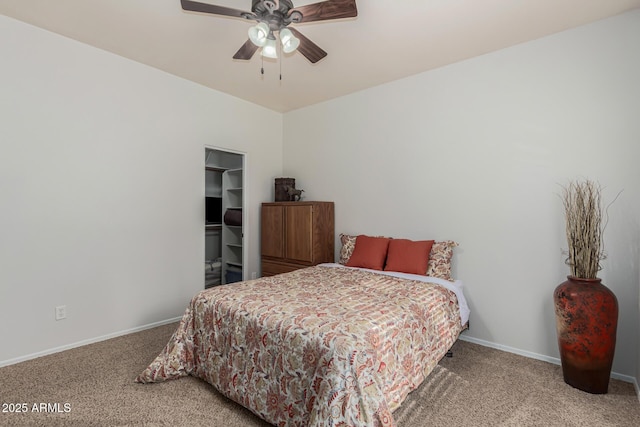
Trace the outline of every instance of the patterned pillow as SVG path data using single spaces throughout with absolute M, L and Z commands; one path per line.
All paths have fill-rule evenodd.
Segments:
M 451 261 L 453 254 L 453 248 L 459 245 L 456 242 L 448 240 L 446 241 L 436 241 L 432 246 L 429 258 L 426 275 L 432 277 L 440 278 L 445 280 L 452 281 L 451 274 Z
M 341 264 L 346 264 L 351 256 L 355 247 L 355 244 L 357 236 L 342 234 L 340 234 L 340 238 L 342 246 L 340 253 L 340 257 L 339 262 Z

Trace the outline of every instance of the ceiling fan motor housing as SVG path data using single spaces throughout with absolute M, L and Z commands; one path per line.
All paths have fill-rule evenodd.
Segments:
M 272 12 L 276 10 L 285 16 L 289 10 L 293 8 L 293 4 L 291 0 L 281 0 L 278 2 L 270 0 L 252 0 L 252 11 L 257 14 L 263 13 L 267 11 Z
M 295 11 L 289 15 L 289 11 L 293 8 L 293 4 L 291 0 L 281 0 L 277 3 L 271 0 L 252 0 L 252 11 L 255 16 L 245 16 L 249 19 L 254 19 L 259 22 L 263 22 L 269 25 L 270 31 L 278 31 L 292 23 L 299 22 L 302 18 L 302 13 Z

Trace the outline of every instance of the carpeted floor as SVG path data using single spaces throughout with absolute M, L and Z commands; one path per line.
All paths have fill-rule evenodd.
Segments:
M 0 400 L 3 405 L 0 420 L 1 426 L 192 426 L 249 427 L 270 426 L 250 412 L 225 398 L 204 382 L 190 377 L 159 384 L 136 384 L 133 380 L 162 349 L 177 325 L 172 324 L 40 358 L 0 369 Z M 574 389 L 563 382 L 561 368 L 551 364 L 465 342 L 461 340 L 454 345 L 454 358 L 444 358 L 434 371 L 394 414 L 398 427 L 449 426 L 552 426 L 635 427 L 640 425 L 640 404 L 631 384 L 612 379 L 607 395 L 593 395 Z M 27 413 L 15 413 L 16 404 L 26 404 Z

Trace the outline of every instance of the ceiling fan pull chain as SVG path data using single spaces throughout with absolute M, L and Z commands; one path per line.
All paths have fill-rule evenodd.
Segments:
M 282 81 L 282 64 L 284 57 L 283 55 L 281 43 L 278 43 L 278 48 L 280 52 L 279 62 L 279 66 L 280 70 L 279 80 Z
M 264 75 L 264 56 L 261 55 L 261 75 Z

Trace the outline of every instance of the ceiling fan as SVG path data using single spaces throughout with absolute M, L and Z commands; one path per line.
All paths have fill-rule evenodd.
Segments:
M 293 23 L 301 23 L 344 18 L 357 17 L 356 0 L 329 0 L 302 6 L 294 8 L 292 0 L 252 0 L 251 12 L 220 6 L 188 0 L 180 0 L 183 10 L 241 18 L 258 22 L 259 23 L 249 29 L 249 38 L 233 57 L 234 59 L 249 60 L 260 47 L 262 47 L 262 55 L 271 58 L 277 58 L 276 31 L 279 36 L 283 52 L 288 53 L 297 50 L 312 63 L 316 63 L 327 55 L 325 51 L 294 28 L 288 26 Z

